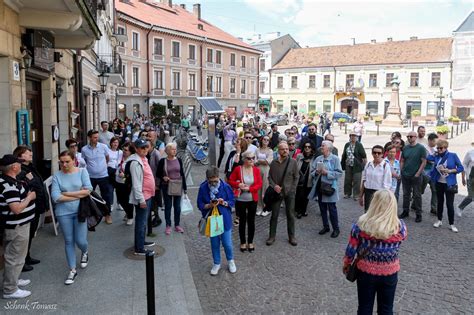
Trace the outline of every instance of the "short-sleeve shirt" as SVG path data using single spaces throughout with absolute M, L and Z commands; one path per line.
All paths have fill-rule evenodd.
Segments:
M 98 179 L 101 178 L 108 177 L 106 156 L 108 156 L 108 147 L 101 143 L 97 143 L 97 146 L 94 148 L 89 145 L 83 147 L 81 151 L 82 157 L 86 162 L 86 168 L 89 174 L 90 178 L 94 178 Z
M 407 176 L 414 176 L 419 169 L 422 162 L 422 159 L 426 159 L 426 150 L 424 146 L 418 143 L 414 146 L 408 145 L 405 146 L 402 153 L 402 157 L 404 161 L 402 172 L 402 175 Z
M 18 202 L 19 203 L 23 201 L 27 197 L 28 191 L 22 183 L 13 178 L 3 175 L 0 178 L 0 208 L 2 220 L 4 220 L 6 229 L 14 229 L 18 225 L 23 225 L 32 221 L 35 216 L 35 204 L 33 199 L 21 213 L 17 214 L 10 210 L 9 204 Z

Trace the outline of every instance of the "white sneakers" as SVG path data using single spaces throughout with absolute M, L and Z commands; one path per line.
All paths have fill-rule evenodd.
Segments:
M 70 285 L 74 283 L 75 279 L 77 276 L 77 271 L 70 271 L 66 280 L 65 279 L 65 284 L 68 285 Z
M 229 271 L 231 273 L 235 273 L 237 270 L 234 260 L 230 260 L 228 263 Z
M 443 221 L 439 220 L 433 224 L 433 227 L 438 228 L 441 226 L 442 226 L 442 222 Z M 450 225 L 449 227 L 453 232 L 458 233 L 458 229 L 453 225 Z
M 268 216 L 271 212 L 267 211 L 262 211 L 261 216 L 264 217 Z
M 88 252 L 84 253 L 82 253 L 81 258 L 80 264 L 81 268 L 86 268 L 88 264 Z
M 456 207 L 455 210 L 455 212 L 458 217 L 462 217 L 462 212 L 463 210 L 458 207 Z
M 129 226 L 133 225 L 134 220 L 132 219 L 127 219 L 126 221 L 126 225 Z
M 26 286 L 32 282 L 28 279 L 18 279 L 17 285 L 20 287 L 22 287 Z
M 220 264 L 216 265 L 217 264 L 214 264 L 210 272 L 210 273 L 212 276 L 216 276 L 218 273 L 220 269 Z
M 263 211 L 262 209 L 258 208 L 256 212 L 256 214 L 257 216 L 261 216 Z
M 31 295 L 31 292 L 26 290 L 18 289 L 17 291 L 11 294 L 3 294 L 3 298 L 6 299 L 19 299 L 27 297 Z

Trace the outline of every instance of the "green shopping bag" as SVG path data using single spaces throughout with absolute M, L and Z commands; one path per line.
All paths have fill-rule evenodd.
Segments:
M 212 237 L 218 236 L 224 233 L 224 226 L 223 217 L 219 212 L 216 205 L 213 210 L 211 215 L 208 219 L 209 231 L 209 236 Z

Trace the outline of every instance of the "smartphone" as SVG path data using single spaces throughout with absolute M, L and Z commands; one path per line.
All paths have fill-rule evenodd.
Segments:
M 324 167 L 324 163 L 322 162 L 317 162 L 317 167 L 316 165 L 317 170 L 322 170 Z
M 219 201 L 217 199 L 213 199 L 212 198 L 211 203 L 216 203 Z

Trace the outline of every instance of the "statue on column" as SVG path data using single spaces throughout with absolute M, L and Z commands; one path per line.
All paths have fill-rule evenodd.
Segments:
M 402 125 L 401 113 L 401 109 L 399 105 L 399 90 L 400 80 L 396 74 L 391 81 L 392 90 L 391 95 L 390 105 L 387 109 L 387 115 L 383 122 L 383 126 L 397 126 L 397 127 Z

